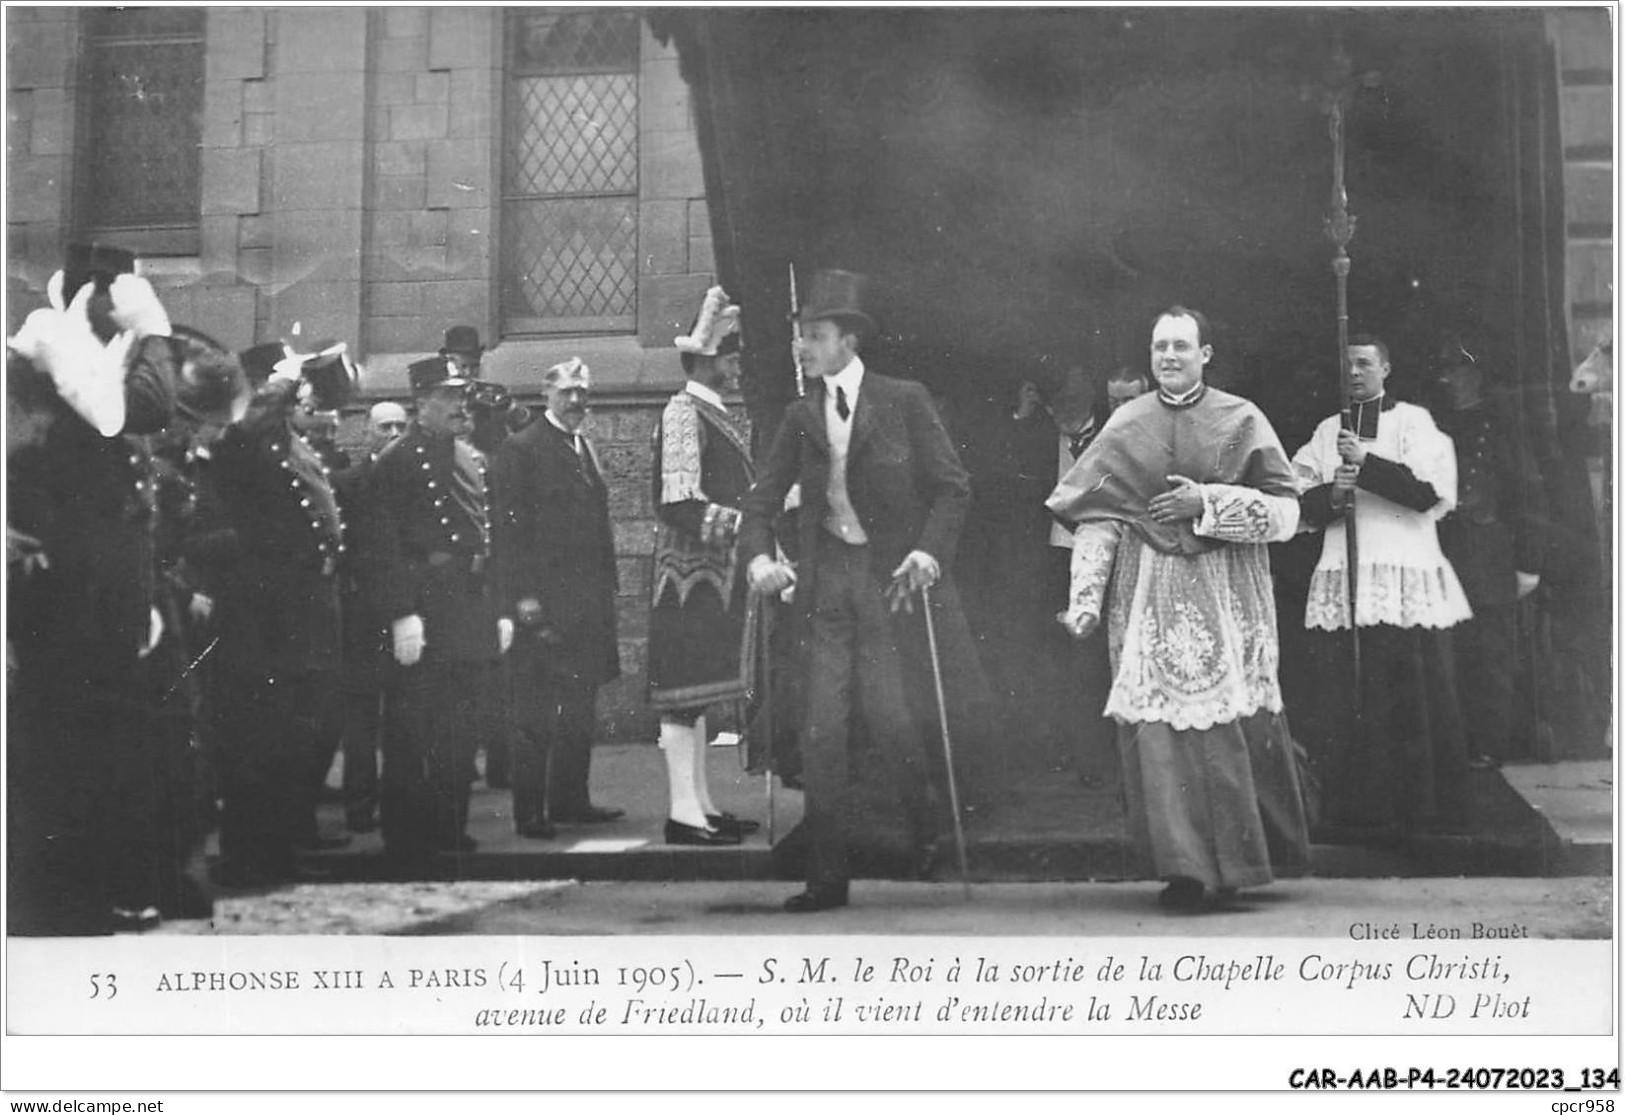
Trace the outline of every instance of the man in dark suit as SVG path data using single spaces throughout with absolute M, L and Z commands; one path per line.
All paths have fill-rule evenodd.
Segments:
M 466 830 L 474 749 L 482 730 L 478 681 L 512 644 L 513 621 L 502 613 L 492 554 L 495 530 L 482 457 L 461 439 L 468 429 L 467 380 L 452 376 L 444 359 L 433 358 L 409 366 L 417 415 L 407 431 L 379 455 L 370 482 L 362 577 L 389 632 L 395 666 L 388 682 L 385 716 L 382 829 L 387 853 L 404 872 L 419 871 L 436 852 L 468 853 L 477 846 Z
M 593 805 L 589 793 L 590 753 L 597 687 L 619 676 L 615 602 L 617 575 L 606 488 L 593 447 L 579 431 L 586 417 L 591 370 L 576 358 L 545 372 L 546 414 L 503 442 L 496 455 L 496 479 L 506 531 L 501 554 L 508 600 L 520 629 L 512 667 L 514 712 L 522 732 L 512 763 L 515 821 L 521 835 L 543 838 L 553 835 L 553 823 L 593 823 L 617 820 L 625 811 Z
M 922 589 L 937 585 L 932 614 L 958 613 L 957 597 L 942 579 L 944 563 L 952 557 L 970 500 L 969 480 L 923 386 L 868 373 L 857 351 L 876 326 L 862 304 L 863 277 L 844 271 L 817 272 L 800 321 L 799 359 L 814 389 L 789 407 L 758 480 L 744 500 L 740 543 L 754 591 L 777 594 L 795 580 L 795 606 L 810 617 L 809 676 L 803 750 L 809 851 L 806 889 L 786 902 L 791 912 L 810 912 L 845 905 L 848 899 L 849 720 L 859 713 L 875 758 L 900 796 L 917 845 L 929 850 L 937 832 L 929 800 L 920 718 L 908 701 L 901 643 Z M 772 524 L 795 483 L 801 486 L 799 565 L 795 569 L 775 560 Z

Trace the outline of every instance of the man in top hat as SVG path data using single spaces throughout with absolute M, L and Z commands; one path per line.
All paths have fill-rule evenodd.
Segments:
M 238 356 L 254 393 L 244 418 L 229 426 L 197 468 L 209 515 L 206 571 L 219 641 L 211 656 L 216 763 L 222 802 L 220 882 L 237 887 L 266 885 L 321 874 L 297 863 L 297 851 L 313 825 L 321 762 L 337 707 L 340 613 L 337 572 L 346 550 L 343 521 L 327 467 L 291 424 L 301 385 L 312 384 L 322 407 L 337 408 L 353 393 L 357 374 L 342 345 L 323 345 L 317 352 L 299 353 L 276 341 L 248 348 Z
M 1482 766 L 1535 757 L 1530 737 L 1535 727 L 1517 710 L 1518 603 L 1537 589 L 1544 566 L 1543 552 L 1549 519 L 1540 510 L 1541 476 L 1526 440 L 1486 393 L 1486 375 L 1495 371 L 1453 334 L 1440 344 L 1435 367 L 1443 403 L 1438 413 L 1439 428 L 1453 440 L 1457 464 L 1457 506 L 1438 523 L 1440 547 L 1459 577 L 1474 615 L 1453 630 L 1452 643 L 1473 765 Z
M 740 547 L 753 591 L 776 594 L 795 582 L 795 607 L 809 618 L 808 685 L 802 750 L 808 844 L 807 887 L 785 904 L 791 912 L 814 912 L 847 904 L 849 879 L 851 719 L 860 718 L 884 785 L 900 798 L 915 846 L 929 851 L 939 828 L 930 805 L 920 712 L 905 693 L 904 627 L 920 625 L 921 589 L 935 588 L 931 603 L 941 628 L 946 612 L 958 613 L 957 597 L 942 576 L 954 553 L 970 499 L 969 481 L 924 386 L 871 373 L 858 353 L 876 329 L 863 297 L 866 279 L 849 271 L 817 271 L 799 321 L 798 356 L 811 390 L 788 407 L 764 467 L 743 504 Z M 800 483 L 799 563 L 794 569 L 774 558 L 773 526 L 791 486 Z
M 407 432 L 380 453 L 371 478 L 364 542 L 363 582 L 375 596 L 377 613 L 386 625 L 394 660 L 385 713 L 382 829 L 387 852 L 402 871 L 419 871 L 436 852 L 469 853 L 476 847 L 466 830 L 473 752 L 491 712 L 480 703 L 480 681 L 511 644 L 514 624 L 502 611 L 493 559 L 495 522 L 483 458 L 461 439 L 468 429 L 467 380 L 451 374 L 445 360 L 429 358 L 408 367 L 417 413 Z
M 675 339 L 688 383 L 668 401 L 654 436 L 652 477 L 654 502 L 659 519 L 654 552 L 647 675 L 649 703 L 660 715 L 660 743 L 668 770 L 669 808 L 665 834 L 667 844 L 736 845 L 755 825 L 722 812 L 710 797 L 706 765 L 706 706 L 746 698 L 751 676 L 745 648 L 746 581 L 737 568 L 735 543 L 741 502 L 754 477 L 748 437 L 727 412 L 721 392 L 736 390 L 740 366 L 739 309 L 719 286 L 711 288 L 689 333 Z
M 130 803 L 129 786 L 150 802 L 154 704 L 148 660 L 164 633 L 156 577 L 154 464 L 139 435 L 157 432 L 174 417 L 175 379 L 169 320 L 148 283 L 134 274 L 131 253 L 75 245 L 48 285 L 49 306 L 33 311 L 7 346 L 8 433 L 16 405 L 31 415 L 27 443 L 8 446 L 8 653 L 10 676 L 8 771 L 8 929 L 17 934 L 88 935 L 151 924 L 141 915 L 156 898 L 157 833 L 128 827 L 142 819 Z
M 607 488 L 592 445 L 582 433 L 590 387 L 590 369 L 579 358 L 549 367 L 544 377 L 546 414 L 504 442 L 496 454 L 496 483 L 507 528 L 502 555 L 507 602 L 520 630 L 511 667 L 513 708 L 520 730 L 512 764 L 515 822 L 522 836 L 551 837 L 554 823 L 596 823 L 618 820 L 623 810 L 595 805 L 589 795 L 590 754 L 597 688 L 620 675 L 615 604 L 617 576 Z
M 1353 407 L 1323 420 L 1292 460 L 1300 478 L 1304 523 L 1325 532 L 1322 553 L 1311 577 L 1305 615 L 1311 659 L 1320 681 L 1319 699 L 1299 723 L 1312 754 L 1323 764 L 1326 820 L 1331 825 L 1375 840 L 1439 829 L 1459 829 L 1471 813 L 1466 742 L 1450 647 L 1450 629 L 1471 618 L 1471 608 L 1456 572 L 1439 545 L 1437 523 L 1457 505 L 1458 485 L 1454 447 L 1425 408 L 1395 399 L 1385 388 L 1392 370 L 1388 347 L 1379 337 L 1358 333 L 1347 341 Z M 1356 576 L 1350 601 L 1346 521 L 1356 523 Z M 1353 627 L 1359 628 L 1359 687 L 1355 686 Z

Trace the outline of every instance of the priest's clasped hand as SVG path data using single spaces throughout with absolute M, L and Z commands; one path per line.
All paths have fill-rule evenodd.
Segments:
M 1196 482 L 1178 475 L 1171 475 L 1166 478 L 1172 488 L 1152 498 L 1148 505 L 1148 511 L 1153 520 L 1159 523 L 1169 524 L 1200 519 L 1203 509 L 1203 500 L 1200 487 Z

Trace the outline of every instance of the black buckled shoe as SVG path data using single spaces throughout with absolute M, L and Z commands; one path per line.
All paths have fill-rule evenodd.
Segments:
M 732 846 L 740 844 L 742 838 L 738 832 L 712 828 L 703 828 L 668 819 L 665 824 L 664 834 L 666 843 L 670 845 L 709 846 Z
M 732 830 L 742 835 L 747 835 L 760 831 L 760 823 L 750 819 L 740 818 L 731 813 L 725 811 L 720 813 L 706 815 L 707 821 L 712 828 L 724 831 Z
M 825 884 L 811 884 L 803 891 L 790 897 L 784 904 L 784 909 L 791 913 L 807 913 L 818 912 L 847 906 L 849 902 L 848 884 L 842 883 L 827 883 Z

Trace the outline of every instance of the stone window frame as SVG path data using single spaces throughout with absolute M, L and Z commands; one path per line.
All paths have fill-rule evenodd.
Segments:
M 641 95 L 641 28 L 629 62 L 624 65 L 570 65 L 557 68 L 525 69 L 518 63 L 517 27 L 527 14 L 584 12 L 594 9 L 533 8 L 505 12 L 502 24 L 502 121 L 498 157 L 499 219 L 505 232 L 499 241 L 497 287 L 498 332 L 504 339 L 569 335 L 636 335 L 638 331 L 640 184 L 639 160 Z M 626 122 L 631 149 L 632 173 L 630 185 L 621 188 L 533 194 L 518 192 L 510 183 L 511 142 L 516 122 L 515 84 L 518 79 L 539 76 L 580 77 L 596 74 L 625 74 L 631 77 L 633 105 Z M 536 317 L 515 313 L 510 306 L 508 286 L 517 248 L 515 207 L 526 202 L 547 201 L 580 202 L 601 199 L 628 206 L 630 245 L 624 261 L 630 272 L 624 312 L 598 315 Z M 596 9 L 628 15 L 639 26 L 642 18 L 636 9 Z

